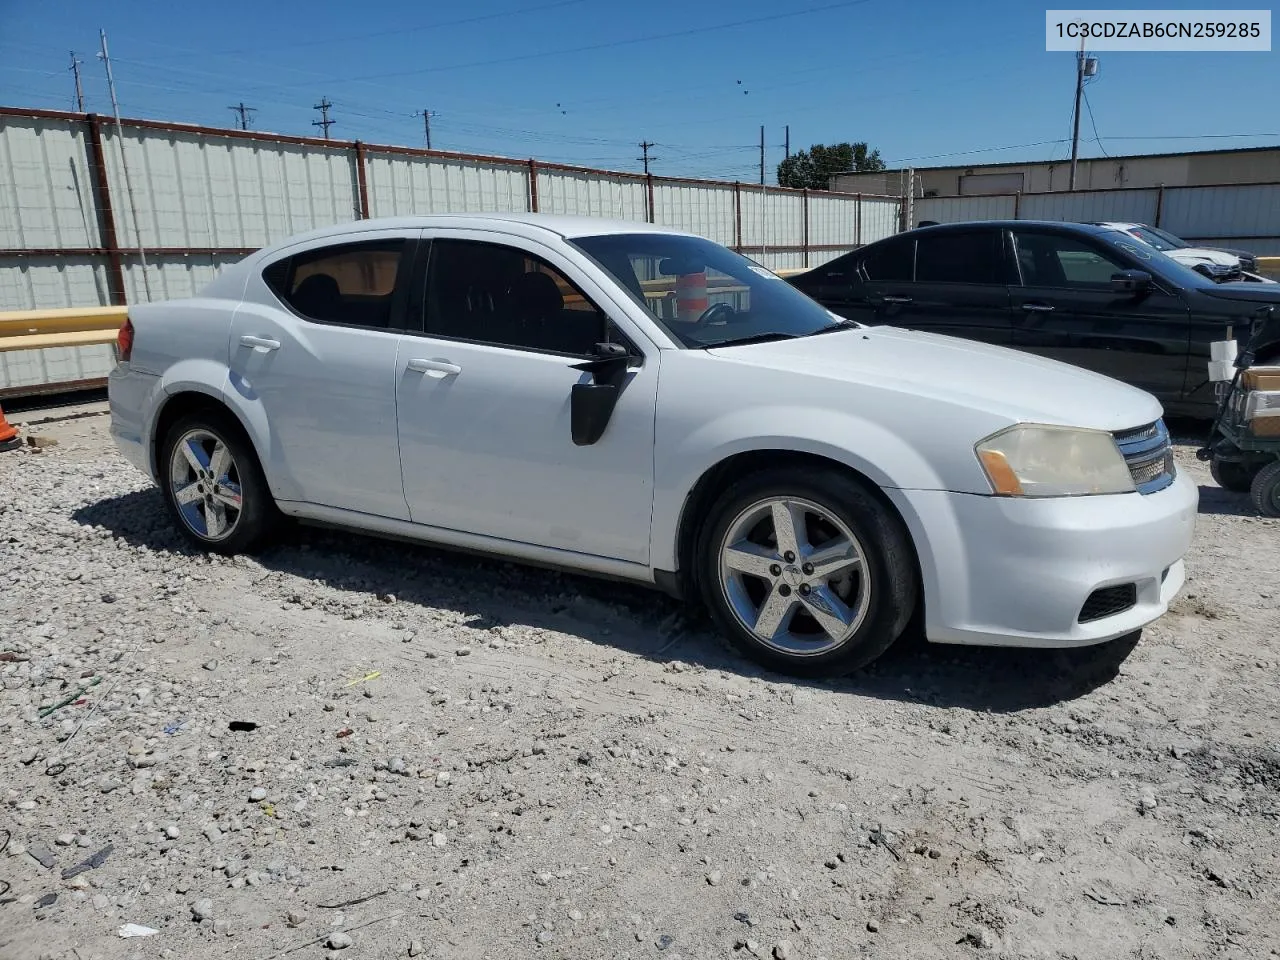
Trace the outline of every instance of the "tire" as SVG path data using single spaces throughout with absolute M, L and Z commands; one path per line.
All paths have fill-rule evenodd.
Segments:
M 1210 464 L 1211 474 L 1218 486 L 1228 491 L 1240 493 L 1249 492 L 1253 478 L 1257 471 L 1245 463 L 1238 461 L 1227 461 L 1214 457 Z
M 253 446 L 237 421 L 229 414 L 215 410 L 202 410 L 182 417 L 171 426 L 161 444 L 157 465 L 162 492 L 175 524 L 189 542 L 201 550 L 229 555 L 251 551 L 274 529 L 280 517 Z M 233 506 L 238 493 L 239 507 Z M 216 477 L 211 468 L 220 468 Z
M 1274 461 L 1261 469 L 1253 479 L 1250 492 L 1254 507 L 1265 517 L 1280 518 L 1280 461 Z
M 699 593 L 721 634 L 740 653 L 777 672 L 806 677 L 839 676 L 866 666 L 886 651 L 900 635 L 918 605 L 919 585 L 910 538 L 898 517 L 858 481 L 836 469 L 771 469 L 747 476 L 728 487 L 715 502 L 697 538 L 694 572 Z M 792 540 L 785 535 L 780 546 L 775 518 L 805 533 L 796 537 L 790 561 L 784 548 Z

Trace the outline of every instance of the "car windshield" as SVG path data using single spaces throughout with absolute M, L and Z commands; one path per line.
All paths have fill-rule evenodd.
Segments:
M 1127 230 L 1113 229 L 1103 233 L 1101 237 L 1114 246 L 1124 251 L 1141 263 L 1141 268 L 1178 285 L 1184 287 L 1212 287 L 1216 285 L 1212 280 L 1183 263 L 1173 259 L 1161 250 L 1145 242 L 1138 242 Z
M 1128 232 L 1161 251 L 1165 251 L 1184 248 L 1189 245 L 1178 238 L 1159 229 L 1147 226 L 1133 226 Z
M 856 326 L 835 316 L 768 269 L 707 239 L 656 232 L 578 237 L 570 241 L 612 275 L 657 322 L 685 347 L 697 348 L 801 337 Z

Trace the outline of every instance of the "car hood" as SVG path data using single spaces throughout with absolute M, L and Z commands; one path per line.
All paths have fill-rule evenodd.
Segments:
M 1178 261 L 1185 263 L 1206 262 L 1228 266 L 1239 266 L 1240 258 L 1236 255 L 1223 250 L 1204 248 L 1186 247 L 1166 251 L 1166 255 Z
M 984 411 L 1018 422 L 1035 422 L 1115 431 L 1144 425 L 1162 417 L 1162 408 L 1154 396 L 1113 379 L 1071 365 L 1008 349 L 955 338 L 884 326 L 876 326 L 768 343 L 710 348 L 710 355 L 811 376 L 894 389 Z
M 1280 306 L 1280 285 L 1274 284 L 1242 283 L 1229 283 L 1210 286 L 1206 285 L 1195 289 L 1202 295 L 1216 299 L 1256 303 L 1260 306 Z

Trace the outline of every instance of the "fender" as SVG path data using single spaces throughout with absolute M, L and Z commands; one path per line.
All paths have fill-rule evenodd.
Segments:
M 859 416 L 809 406 L 779 405 L 736 410 L 709 422 L 680 439 L 675 448 L 655 461 L 656 476 L 653 518 L 652 564 L 656 569 L 677 570 L 678 536 L 687 502 L 698 481 L 716 465 L 737 454 L 766 450 L 814 454 L 852 468 L 882 489 L 947 489 L 934 466 L 905 440 L 879 424 Z M 833 438 L 856 438 L 856 444 L 832 443 Z

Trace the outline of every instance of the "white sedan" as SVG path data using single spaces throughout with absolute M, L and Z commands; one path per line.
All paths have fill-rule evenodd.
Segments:
M 1059 647 L 1097 643 L 1131 633 L 1161 615 L 1184 581 L 1183 560 L 1196 523 L 1197 487 L 1176 471 L 1159 403 L 1144 392 L 1071 366 L 978 343 L 841 321 L 760 265 L 700 237 L 636 223 L 522 214 L 441 216 L 359 221 L 292 238 L 227 267 L 198 297 L 130 307 L 110 385 L 112 433 L 125 455 L 159 484 L 178 527 L 200 548 L 231 554 L 260 545 L 281 515 L 649 584 L 704 603 L 725 636 L 750 657 L 781 671 L 822 676 L 857 669 L 888 649 L 915 613 L 932 642 Z

